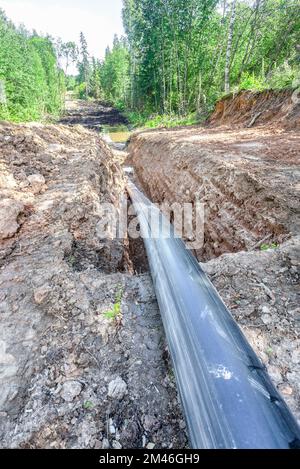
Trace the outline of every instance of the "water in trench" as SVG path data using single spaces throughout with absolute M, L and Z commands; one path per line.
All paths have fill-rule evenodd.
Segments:
M 102 131 L 104 135 L 108 137 L 112 142 L 117 143 L 125 144 L 129 138 L 131 134 L 131 132 L 127 126 L 123 125 L 120 125 L 116 126 L 103 126 L 103 127 Z

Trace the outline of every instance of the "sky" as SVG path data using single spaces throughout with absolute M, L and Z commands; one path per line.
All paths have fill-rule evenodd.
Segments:
M 80 30 L 84 33 L 88 42 L 90 55 L 103 59 L 107 45 L 112 45 L 114 34 L 122 35 L 124 33 L 121 18 L 122 0 L 0 0 L 0 7 L 5 11 L 7 16 L 17 25 L 23 23 L 29 30 L 34 29 L 39 33 L 47 33 L 54 37 L 60 37 L 65 41 L 74 41 L 78 43 Z

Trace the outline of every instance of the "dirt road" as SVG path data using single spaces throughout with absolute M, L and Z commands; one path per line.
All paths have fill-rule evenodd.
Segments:
M 60 122 L 66 125 L 81 125 L 92 130 L 101 131 L 104 126 L 114 126 L 127 125 L 128 121 L 119 111 L 100 102 L 76 100 L 71 99 L 66 101 L 66 115 Z

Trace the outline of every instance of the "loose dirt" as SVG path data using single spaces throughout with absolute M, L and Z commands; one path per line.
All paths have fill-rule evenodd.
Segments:
M 0 127 L 1 158 L 0 163 L 0 363 L 0 446 L 6 448 L 94 448 L 185 447 L 187 440 L 157 304 L 148 273 L 134 276 L 124 271 L 132 269 L 126 240 L 101 240 L 97 235 L 97 225 L 101 217 L 101 202 L 111 202 L 118 208 L 120 194 L 124 193 L 124 178 L 118 160 L 97 133 L 78 127 L 31 125 L 14 125 L 2 123 Z M 121 292 L 120 316 L 113 318 L 108 316 Z
M 62 124 L 73 126 L 79 124 L 89 129 L 99 131 L 103 130 L 104 127 L 111 126 L 109 127 L 118 126 L 126 126 L 128 123 L 127 119 L 117 110 L 101 102 L 97 102 L 68 99 L 66 102 L 66 115 L 61 121 Z

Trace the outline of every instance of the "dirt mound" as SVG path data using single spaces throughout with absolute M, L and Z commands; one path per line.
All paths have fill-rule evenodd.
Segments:
M 97 225 L 101 217 L 101 202 L 112 202 L 118 208 L 119 196 L 124 190 L 124 182 L 120 167 L 107 145 L 94 133 L 79 127 L 29 125 L 17 126 L 3 123 L 0 128 L 0 363 L 0 447 L 82 448 L 141 447 L 151 444 L 158 447 L 185 446 L 186 438 L 172 373 L 168 360 L 159 313 L 148 275 L 135 277 L 117 272 L 123 270 L 124 244 L 121 240 L 101 240 L 97 235 Z M 118 296 L 121 314 L 114 318 L 110 315 Z
M 283 90 L 276 91 L 270 90 L 264 92 L 242 91 L 235 95 L 225 97 L 217 103 L 214 112 L 208 121 L 209 126 L 228 125 L 235 125 L 249 127 L 260 125 L 270 124 L 287 129 L 300 129 L 300 106 L 299 99 L 297 99 L 298 103 L 293 98 L 293 91 Z

